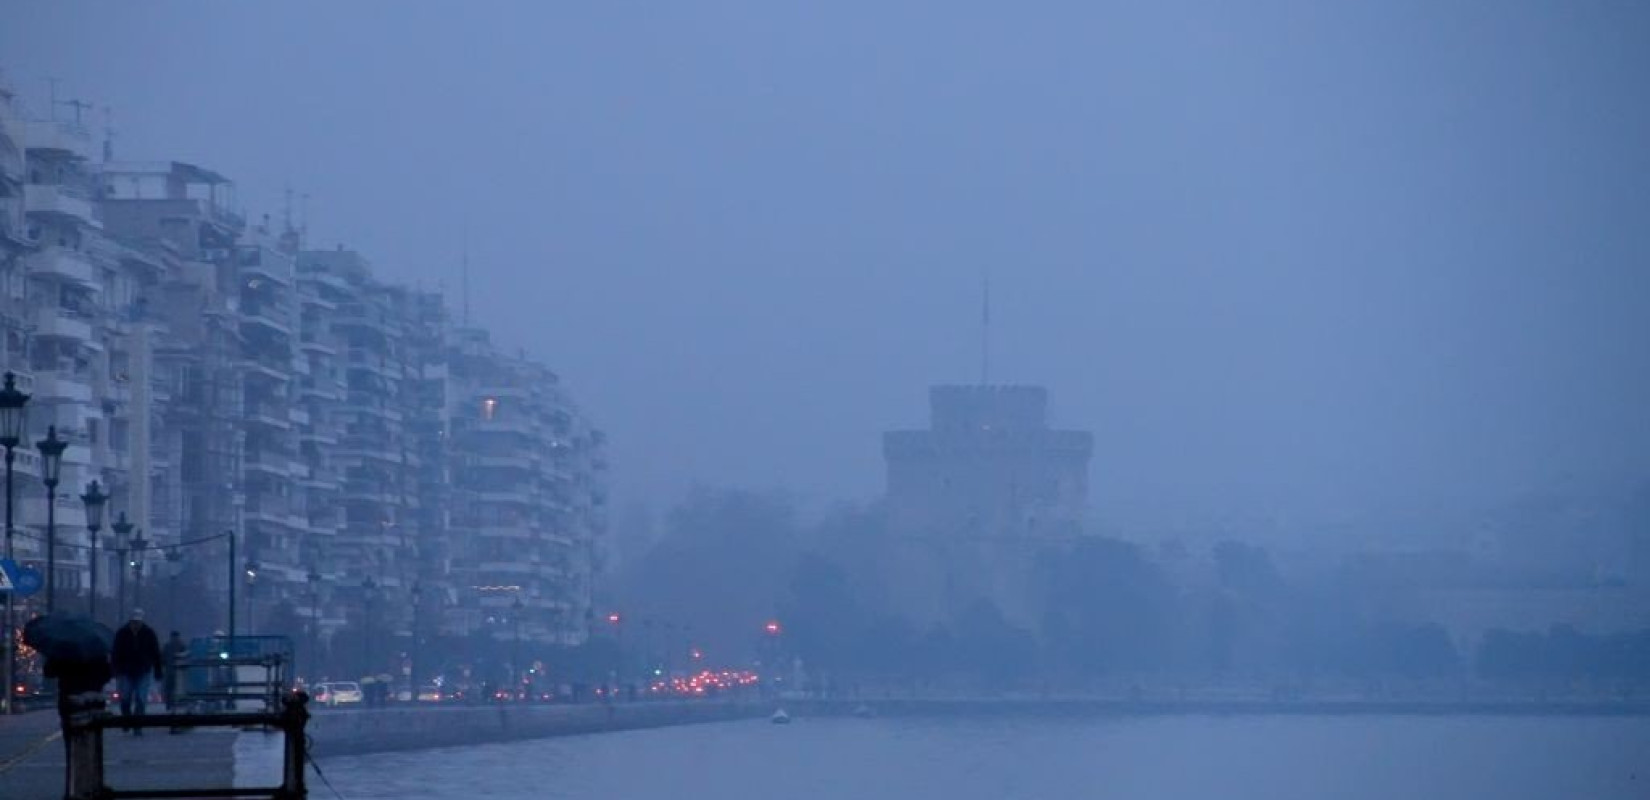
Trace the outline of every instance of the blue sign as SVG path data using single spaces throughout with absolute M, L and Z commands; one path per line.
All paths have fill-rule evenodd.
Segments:
M 13 579 L 16 594 L 21 597 L 28 597 L 40 592 L 44 585 L 44 579 L 39 570 L 29 566 L 23 566 L 18 570 L 17 574 Z
M 13 594 L 17 596 L 26 597 L 36 593 L 43 587 L 43 579 L 37 569 L 20 565 L 14 559 L 0 559 L 0 594 Z

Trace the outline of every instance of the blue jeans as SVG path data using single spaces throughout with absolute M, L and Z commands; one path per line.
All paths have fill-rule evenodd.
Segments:
M 148 672 L 135 675 L 116 675 L 117 689 L 120 694 L 120 703 L 122 716 L 131 716 L 134 712 L 139 715 L 146 714 L 147 696 L 150 688 L 152 677 Z

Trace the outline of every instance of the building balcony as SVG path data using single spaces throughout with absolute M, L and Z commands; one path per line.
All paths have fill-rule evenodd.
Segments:
M 283 285 L 290 285 L 293 279 L 294 263 L 290 257 L 261 246 L 243 248 L 238 255 L 238 261 L 243 276 L 268 279 Z
M 294 472 L 294 465 L 291 459 L 279 455 L 249 454 L 243 459 L 243 469 L 249 472 L 256 472 L 280 478 L 290 477 Z
M 283 409 L 267 407 L 255 407 L 247 409 L 242 417 L 247 423 L 280 430 L 289 430 L 293 425 Z
M 242 325 L 248 327 L 260 327 L 283 336 L 291 336 L 293 332 L 291 315 L 284 309 L 278 306 L 261 305 L 242 309 Z
M 512 578 L 537 575 L 543 570 L 541 565 L 526 561 L 481 561 L 476 564 L 477 576 L 483 578 L 482 583 L 500 583 L 496 580 L 487 581 L 486 577 L 503 576 L 508 576 Z M 506 601 L 505 608 L 510 604 Z
M 37 318 L 35 332 L 37 337 L 62 339 L 85 343 L 92 342 L 92 329 L 90 318 L 60 307 L 41 308 Z
M 530 505 L 536 503 L 533 495 L 526 491 L 498 490 L 482 490 L 475 493 L 478 502 L 519 505 Z
M 92 399 L 92 390 L 87 378 L 68 373 L 51 371 L 41 371 L 35 377 L 33 393 L 36 400 L 42 402 L 65 402 L 90 403 Z
M 273 381 L 279 382 L 289 380 L 292 374 L 276 362 L 261 360 L 248 360 L 241 363 L 249 376 L 267 379 Z
M 31 274 L 89 286 L 94 284 L 96 271 L 86 254 L 65 248 L 53 246 L 45 248 L 31 257 L 29 263 Z
M 500 524 L 498 525 L 481 525 L 471 526 L 475 536 L 480 537 L 511 539 L 527 541 L 536 539 L 540 536 L 537 531 L 525 524 Z
M 271 510 L 255 510 L 249 509 L 244 512 L 245 520 L 251 524 L 257 524 L 292 530 L 304 530 L 308 528 L 308 518 L 299 517 L 289 514 Z
M 518 435 L 531 436 L 536 433 L 536 427 L 530 420 L 517 417 L 496 417 L 492 419 L 475 419 L 469 420 L 468 429 L 476 433 L 514 434 Z
M 345 398 L 345 394 L 341 387 L 319 385 L 305 382 L 300 388 L 300 396 L 306 399 L 310 399 L 333 402 L 342 402 Z
M 507 470 L 532 471 L 537 467 L 536 459 L 526 455 L 500 455 L 482 454 L 475 457 L 475 465 L 480 468 Z
M 95 226 L 99 224 L 95 207 L 88 195 L 72 187 L 60 185 L 26 184 L 24 188 L 24 210 L 29 214 L 62 219 Z
M 307 334 L 303 334 L 300 338 L 300 347 L 303 351 L 324 355 L 336 355 L 338 352 L 336 348 L 327 342 L 313 335 Z
M 24 123 L 22 142 L 29 151 L 53 151 L 86 160 L 95 160 L 100 156 L 88 129 L 73 123 L 54 120 L 29 120 Z

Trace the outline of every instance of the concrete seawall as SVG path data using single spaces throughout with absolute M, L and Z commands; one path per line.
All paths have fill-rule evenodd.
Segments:
M 1086 698 L 1015 698 L 993 699 L 959 698 L 886 698 L 861 701 L 823 700 L 792 703 L 790 709 L 802 715 L 835 716 L 851 714 L 863 707 L 880 716 L 913 717 L 1014 715 L 1037 716 L 1282 715 L 1361 715 L 1628 716 L 1650 716 L 1650 701 L 1570 700 L 1540 702 L 1519 700 L 1323 700 L 1280 701 L 1260 700 L 1205 700 L 1163 701 Z
M 549 705 L 433 706 L 348 710 L 319 709 L 310 720 L 309 731 L 317 757 L 455 746 L 761 717 L 772 713 L 772 706 L 753 702 L 713 701 L 683 701 L 596 705 Z

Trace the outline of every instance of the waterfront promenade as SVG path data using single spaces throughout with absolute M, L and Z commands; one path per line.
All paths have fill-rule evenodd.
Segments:
M 235 768 L 234 749 L 238 732 L 227 730 L 199 730 L 174 735 L 154 729 L 139 737 L 111 730 L 105 737 L 106 778 L 110 786 L 126 789 L 157 789 L 196 785 L 231 785 Z M 64 745 L 58 733 L 58 719 L 53 711 L 38 711 L 0 719 L 0 796 L 7 800 L 61 800 L 64 776 Z
M 867 698 L 854 700 L 732 701 L 688 701 L 570 705 L 405 706 L 376 709 L 317 709 L 309 724 L 313 755 L 325 770 L 329 759 L 340 756 L 457 746 L 764 717 L 780 704 L 799 717 L 847 716 L 866 709 L 886 717 L 1081 716 L 1427 715 L 1448 716 L 1650 716 L 1650 703 L 1586 700 L 1536 702 L 1523 700 L 1431 701 L 1320 700 L 1291 702 L 1233 700 L 1217 701 L 1152 701 L 1094 698 Z M 119 788 L 151 788 L 242 783 L 270 784 L 278 769 L 280 737 L 261 733 L 203 729 L 177 734 L 154 731 L 140 738 L 113 731 L 105 736 L 109 784 Z M 61 794 L 64 750 L 51 712 L 37 712 L 0 719 L 0 793 L 4 800 L 56 800 Z
M 773 710 L 764 703 L 724 701 L 681 701 L 601 705 L 406 706 L 377 709 L 317 709 L 308 726 L 314 758 L 325 768 L 326 759 L 341 755 L 420 749 L 719 721 L 762 716 Z M 269 785 L 278 781 L 280 736 L 221 729 L 199 729 L 173 734 L 153 729 L 140 738 L 113 730 L 105 734 L 105 763 L 109 786 L 122 789 L 238 785 Z M 63 787 L 64 751 L 54 712 L 40 711 L 0 719 L 0 800 L 59 800 Z

